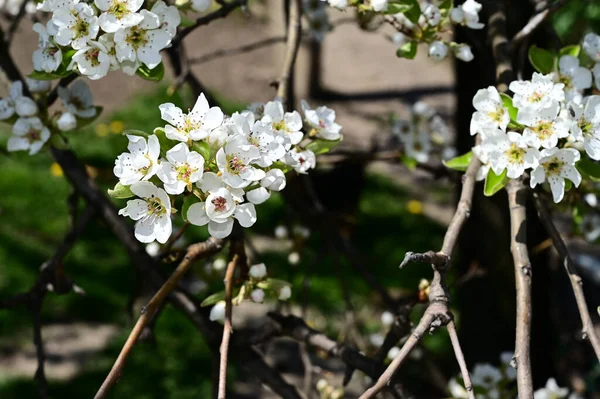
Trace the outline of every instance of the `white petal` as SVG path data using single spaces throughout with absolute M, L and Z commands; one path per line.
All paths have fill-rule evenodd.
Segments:
M 209 223 L 208 230 L 211 236 L 216 238 L 221 239 L 228 237 L 231 233 L 233 226 L 233 218 L 229 218 L 223 223 L 218 223 L 211 220 Z
M 206 225 L 209 221 L 207 214 L 206 216 L 205 203 L 200 201 L 199 203 L 195 203 L 191 205 L 188 209 L 187 214 L 187 218 L 190 223 L 194 225 L 201 226 Z
M 256 212 L 254 205 L 249 203 L 237 205 L 234 215 L 239 222 L 242 227 L 250 227 L 257 221 Z

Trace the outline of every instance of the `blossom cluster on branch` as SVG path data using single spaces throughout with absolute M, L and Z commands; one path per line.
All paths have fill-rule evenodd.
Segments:
M 281 101 L 271 101 L 265 104 L 253 104 L 250 109 L 226 117 L 219 107 L 210 107 L 203 93 L 198 99 L 193 109 L 186 113 L 171 103 L 162 104 L 159 108 L 166 126 L 155 129 L 153 134 L 137 131 L 125 131 L 129 140 L 128 151 L 116 159 L 114 171 L 120 182 L 110 194 L 121 199 L 136 195 L 140 199 L 130 200 L 119 213 L 136 220 L 135 235 L 142 242 L 166 242 L 172 232 L 171 215 L 174 211 L 172 203 L 179 196 L 185 196 L 181 212 L 184 219 L 196 226 L 208 225 L 208 231 L 213 237 L 224 238 L 230 235 L 235 219 L 243 227 L 251 227 L 257 220 L 255 205 L 268 201 L 272 191 L 281 191 L 286 185 L 286 171 L 293 170 L 299 173 L 306 173 L 316 165 L 316 154 L 328 151 L 341 140 L 341 126 L 335 122 L 335 112 L 327 107 L 311 108 L 306 102 L 302 102 L 305 123 L 298 111 L 285 112 Z

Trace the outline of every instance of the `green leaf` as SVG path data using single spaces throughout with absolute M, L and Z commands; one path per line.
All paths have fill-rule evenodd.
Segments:
M 206 142 L 202 141 L 197 141 L 192 143 L 192 150 L 193 150 L 199 153 L 205 160 L 207 162 L 209 161 L 211 157 L 211 153 L 209 145 Z
M 188 27 L 193 26 L 196 24 L 196 21 L 193 19 L 188 18 L 182 15 L 181 16 L 181 20 L 179 27 L 184 28 Z
M 398 57 L 410 59 L 414 59 L 416 55 L 418 46 L 418 43 L 415 41 L 411 41 L 404 44 L 399 48 L 397 49 L 396 54 Z
M 502 97 L 503 104 L 508 110 L 511 121 L 515 121 L 516 122 L 518 111 L 518 110 L 513 104 L 512 98 L 508 95 L 504 93 L 500 93 L 501 99 Z
M 385 14 L 390 14 L 390 15 L 407 12 L 412 6 L 407 4 L 393 3 L 389 3 L 387 10 L 386 9 Z
M 204 307 L 213 305 L 221 301 L 225 301 L 226 294 L 224 290 L 213 294 L 208 297 L 201 303 L 201 307 Z
M 442 161 L 445 166 L 451 169 L 465 172 L 468 167 L 471 161 L 473 154 L 471 150 L 467 153 L 447 161 Z
M 189 194 L 191 195 L 186 196 L 182 208 L 182 216 L 185 221 L 187 221 L 187 213 L 189 208 L 192 204 L 200 202 L 200 199 L 193 194 Z
M 485 180 L 484 193 L 485 196 L 491 196 L 493 195 L 506 186 L 506 185 L 510 179 L 506 176 L 507 170 L 505 169 L 500 175 L 496 175 L 493 170 L 490 169 L 487 176 Z
M 108 189 L 108 194 L 112 197 L 118 199 L 123 199 L 130 198 L 135 196 L 131 190 L 129 186 L 122 185 L 119 181 L 113 189 Z
M 447 10 L 451 10 L 453 7 L 453 0 L 443 0 L 439 5 L 439 9 L 442 11 Z
M 340 144 L 343 139 L 343 136 L 340 136 L 340 139 L 336 140 L 331 140 L 317 139 L 313 141 L 306 146 L 306 149 L 312 151 L 315 155 L 319 155 L 330 151 L 338 145 Z
M 581 48 L 580 45 L 569 45 L 559 50 L 558 56 L 559 58 L 565 55 L 569 55 L 575 57 L 575 58 L 579 57 L 580 52 Z
M 583 176 L 584 177 L 596 182 L 600 181 L 600 163 L 594 161 L 584 156 L 576 165 L 576 167 Z
M 547 74 L 553 71 L 555 66 L 554 56 L 547 50 L 538 47 L 533 44 L 529 49 L 529 59 L 533 67 L 539 72 L 543 74 Z
M 420 16 L 421 16 L 421 11 L 420 6 L 418 0 L 396 0 L 391 2 L 388 6 L 389 7 L 395 4 L 410 7 L 406 11 L 402 11 L 407 18 L 413 23 L 417 24 Z
M 80 129 L 84 127 L 89 125 L 99 118 L 102 112 L 103 108 L 102 106 L 95 106 L 96 112 L 94 116 L 89 118 L 85 118 L 77 117 L 77 129 Z
M 162 80 L 164 76 L 164 66 L 162 62 L 153 69 L 150 69 L 144 64 L 137 69 L 136 74 L 144 79 L 157 82 Z
M 271 278 L 267 278 L 255 284 L 258 285 L 256 286 L 264 290 L 271 290 L 277 292 L 279 292 L 283 287 L 292 285 L 288 282 L 283 280 Z
M 51 135 L 50 140 L 50 144 L 54 147 L 61 149 L 67 149 L 70 147 L 64 137 L 60 134 L 56 133 Z
M 123 135 L 129 135 L 142 137 L 147 138 L 151 135 L 150 134 L 144 131 L 133 129 L 127 129 L 122 132 Z

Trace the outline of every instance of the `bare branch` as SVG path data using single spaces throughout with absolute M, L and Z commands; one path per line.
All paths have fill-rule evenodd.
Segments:
M 471 380 L 464 356 L 460 344 L 454 321 L 450 321 L 446 327 L 448 331 L 456 358 L 459 365 L 464 382 L 465 388 L 467 392 L 469 399 L 475 399 L 475 396 Z
M 600 361 L 600 340 L 593 323 L 588 309 L 583 290 L 583 283 L 581 278 L 564 242 L 552 220 L 550 213 L 546 204 L 538 192 L 533 193 L 534 198 L 538 214 L 541 221 L 552 240 L 554 246 L 562 260 L 563 265 L 568 275 L 573 290 L 583 326 L 582 332 L 582 336 L 589 340 L 599 361 Z
M 540 10 L 534 15 L 530 19 L 527 23 L 511 40 L 511 46 L 515 48 L 517 47 L 545 22 L 550 15 L 564 4 L 567 0 L 558 0 L 551 4 L 547 4 L 544 8 Z
M 97 399 L 105 398 L 109 391 L 119 378 L 125 365 L 125 363 L 135 344 L 145 327 L 153 318 L 171 292 L 176 288 L 179 281 L 188 270 L 192 263 L 199 258 L 209 256 L 219 251 L 222 246 L 222 240 L 215 239 L 211 237 L 206 242 L 194 244 L 189 247 L 185 256 L 174 272 L 142 310 L 141 315 L 129 336 L 111 370 L 100 388 L 94 398 Z
M 232 301 L 233 279 L 239 258 L 238 254 L 235 254 L 229 263 L 226 271 L 225 280 L 225 302 L 226 306 L 225 311 L 225 316 L 222 340 L 220 348 L 219 386 L 218 393 L 218 399 L 226 399 L 227 358 L 228 359 L 229 344 L 232 328 Z
M 40 314 L 43 300 L 43 293 L 42 296 L 36 298 L 31 308 L 33 319 L 34 343 L 36 348 L 37 368 L 35 374 L 35 378 L 38 382 L 40 399 L 47 399 L 48 397 L 47 381 L 45 375 L 45 365 L 44 365 L 46 357 L 42 337 L 42 326 Z
M 297 56 L 299 48 L 301 36 L 301 27 L 302 5 L 301 0 L 289 0 L 290 7 L 287 28 L 287 37 L 285 58 L 280 76 L 277 82 L 277 96 L 281 98 L 283 102 L 287 104 L 287 109 L 293 108 L 293 99 L 289 99 L 290 82 Z

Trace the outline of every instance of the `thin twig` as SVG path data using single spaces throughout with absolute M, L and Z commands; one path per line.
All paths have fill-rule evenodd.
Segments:
M 544 8 L 531 17 L 525 26 L 513 37 L 511 41 L 511 45 L 515 48 L 519 46 L 522 41 L 527 38 L 538 28 L 545 22 L 550 15 L 564 4 L 567 0 L 558 0 L 548 5 Z
M 248 0 L 232 0 L 231 2 L 222 4 L 222 6 L 217 10 L 211 13 L 198 18 L 196 20 L 194 24 L 179 31 L 172 41 L 172 46 L 177 46 L 185 37 L 196 29 L 200 26 L 206 25 L 213 21 L 217 19 L 224 18 L 237 8 L 246 6 Z
M 294 104 L 290 104 L 290 100 L 288 91 L 299 48 L 301 35 L 301 27 L 302 5 L 301 0 L 290 0 L 290 6 L 287 30 L 286 52 L 282 69 L 280 76 L 277 82 L 277 97 L 280 97 L 287 106 L 288 111 L 292 109 Z
M 13 19 L 6 36 L 6 40 L 9 47 L 10 46 L 14 37 L 14 35 L 19 25 L 25 14 L 26 10 L 29 0 L 24 0 L 21 4 L 17 15 Z
M 215 51 L 189 59 L 189 63 L 196 65 L 212 61 L 219 58 L 233 56 L 253 51 L 279 43 L 282 43 L 286 41 L 286 36 L 275 36 L 237 47 L 229 49 L 222 49 Z
M 533 193 L 534 198 L 539 217 L 542 223 L 546 229 L 562 261 L 564 268 L 568 275 L 574 293 L 582 324 L 582 336 L 589 340 L 599 361 L 600 361 L 600 340 L 593 323 L 588 309 L 583 290 L 583 283 L 581 278 L 564 242 L 552 220 L 550 213 L 546 204 L 538 192 Z
M 228 357 L 229 345 L 232 328 L 232 303 L 233 281 L 235 271 L 239 258 L 238 254 L 235 254 L 229 263 L 226 271 L 225 280 L 225 301 L 226 305 L 225 310 L 225 316 L 222 341 L 220 348 L 219 384 L 218 395 L 218 399 L 226 399 L 226 393 L 227 361 Z
M 120 377 L 126 361 L 139 337 L 147 324 L 152 320 L 164 301 L 177 286 L 179 281 L 188 270 L 192 263 L 200 257 L 205 257 L 213 254 L 219 251 L 222 246 L 222 241 L 211 237 L 206 242 L 194 244 L 189 247 L 185 256 L 174 272 L 142 310 L 141 315 L 136 323 L 112 368 L 94 398 L 97 399 L 105 398 L 111 388 L 117 381 Z
M 450 337 L 454 352 L 456 358 L 464 381 L 464 383 L 469 399 L 475 399 L 475 395 L 474 393 L 472 384 L 467 365 L 463 354 L 454 322 L 450 321 L 446 327 Z
M 37 369 L 35 373 L 35 378 L 38 382 L 40 399 L 44 399 L 48 398 L 48 391 L 47 382 L 45 374 L 45 365 L 44 365 L 46 357 L 42 337 L 42 326 L 40 314 L 45 292 L 40 294 L 40 296 L 35 298 L 31 305 L 31 310 L 33 319 L 34 342 L 36 347 Z

